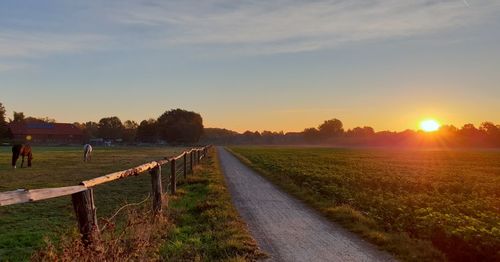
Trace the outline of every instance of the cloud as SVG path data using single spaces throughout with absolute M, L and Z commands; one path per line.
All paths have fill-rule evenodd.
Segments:
M 0 64 L 0 72 L 2 72 L 18 69 L 23 67 L 24 66 L 13 64 Z
M 425 35 L 476 23 L 485 22 L 500 11 L 500 1 L 477 0 L 471 3 L 461 0 L 414 0 L 410 1 L 392 0 L 311 0 L 304 1 L 292 0 L 259 1 L 247 0 L 194 0 L 172 1 L 149 0 L 145 1 L 127 0 L 105 1 L 89 0 L 64 6 L 66 12 L 54 14 L 45 14 L 47 18 L 56 17 L 55 21 L 45 21 L 39 17 L 28 17 L 21 24 L 29 27 L 0 27 L 0 58 L 20 59 L 89 51 L 100 49 L 109 50 L 122 47 L 144 49 L 153 47 L 167 50 L 172 47 L 194 47 L 211 51 L 204 53 L 249 54 L 293 53 L 329 49 L 352 43 L 374 41 Z M 20 25 L 16 17 L 6 17 L 10 24 Z
M 222 0 L 202 1 L 187 0 L 173 2 L 157 1 L 149 1 L 145 4 L 128 6 L 114 9 L 112 16 L 114 21 L 125 25 L 147 28 L 153 31 L 156 39 L 167 45 L 195 45 L 234 48 L 240 52 L 277 53 L 291 53 L 331 48 L 351 42 L 357 42 L 405 37 L 433 33 L 478 22 L 488 18 L 487 14 L 493 14 L 499 11 L 499 5 L 491 1 L 476 1 L 475 5 L 466 5 L 462 0 L 416 0 L 412 1 L 390 0 L 377 0 L 355 1 L 350 0 L 322 1 L 226 1 Z
M 71 53 L 98 49 L 108 38 L 99 35 L 87 34 L 45 33 L 18 31 L 0 31 L 0 57 L 7 57 L 11 58 L 42 57 L 47 55 L 65 53 Z

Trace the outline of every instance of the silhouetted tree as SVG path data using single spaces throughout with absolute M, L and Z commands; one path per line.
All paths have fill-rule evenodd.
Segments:
M 366 126 L 364 127 L 356 127 L 347 131 L 346 134 L 347 136 L 354 137 L 366 137 L 373 136 L 375 133 L 374 129 L 371 127 Z
M 330 119 L 332 120 L 327 120 L 322 124 L 318 127 L 319 132 L 322 137 L 326 138 L 333 137 L 341 135 L 344 131 L 343 128 L 343 124 L 340 120 L 336 119 Z
M 6 110 L 2 103 L 0 103 L 0 139 L 5 138 L 9 135 L 7 135 L 8 131 L 8 128 L 6 120 Z
M 303 135 L 306 142 L 313 143 L 318 142 L 320 139 L 320 132 L 315 128 L 307 128 L 303 131 Z
M 29 123 L 55 123 L 56 121 L 57 120 L 47 117 L 33 117 L 29 116 L 24 118 L 24 122 Z
M 201 115 L 197 113 L 180 109 L 172 109 L 174 110 L 167 111 L 158 118 L 158 128 L 160 137 L 170 143 L 194 143 L 198 142 L 203 132 L 203 123 Z
M 147 120 L 142 120 L 137 129 L 137 140 L 141 142 L 149 143 L 153 143 L 158 141 L 158 136 L 157 123 L 155 119 L 151 119 Z
M 89 122 L 81 123 L 75 122 L 74 125 L 81 129 L 83 133 L 83 138 L 86 143 L 88 143 L 90 139 L 95 138 L 97 138 L 99 135 L 98 131 L 99 125 L 98 123 L 91 121 L 87 121 Z
M 247 130 L 242 135 L 242 139 L 244 143 L 260 143 L 261 136 L 260 132 L 256 131 L 254 132 Z
M 138 125 L 135 121 L 129 120 L 128 120 L 124 122 L 123 139 L 124 141 L 128 142 L 132 142 L 136 140 L 137 131 Z
M 98 130 L 99 136 L 105 139 L 117 139 L 122 138 L 123 134 L 123 131 L 124 127 L 121 121 L 118 117 L 114 116 L 115 117 L 110 117 L 102 118 L 99 122 L 98 126 Z
M 500 146 L 500 125 L 495 125 L 494 123 L 490 122 L 484 122 L 480 125 L 479 130 L 486 135 L 486 138 L 489 144 L 494 145 Z
M 23 112 L 18 112 L 14 111 L 13 114 L 13 120 L 12 118 L 11 122 L 16 123 L 24 122 L 25 120 L 25 116 Z
M 222 144 L 235 143 L 240 134 L 234 131 L 226 129 L 218 128 L 204 128 L 204 131 L 202 136 L 200 140 L 205 144 Z

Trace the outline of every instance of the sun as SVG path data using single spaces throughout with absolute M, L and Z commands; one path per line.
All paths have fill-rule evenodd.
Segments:
M 427 119 L 420 122 L 420 129 L 424 131 L 425 132 L 432 132 L 437 131 L 440 127 L 440 123 L 437 121 L 433 119 Z

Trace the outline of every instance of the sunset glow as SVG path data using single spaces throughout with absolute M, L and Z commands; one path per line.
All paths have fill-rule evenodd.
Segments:
M 422 121 L 420 124 L 420 129 L 424 131 L 425 132 L 432 132 L 437 131 L 440 127 L 440 123 L 433 119 L 429 119 Z

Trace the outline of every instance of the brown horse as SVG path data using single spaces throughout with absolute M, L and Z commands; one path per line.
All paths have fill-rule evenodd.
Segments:
M 28 167 L 29 167 L 33 166 L 31 162 L 33 158 L 32 153 L 32 149 L 30 145 L 22 144 L 17 144 L 12 147 L 12 164 L 13 168 L 16 168 L 16 163 L 20 155 L 21 156 L 22 156 L 21 168 L 23 167 L 24 161 L 25 156 L 28 157 Z

